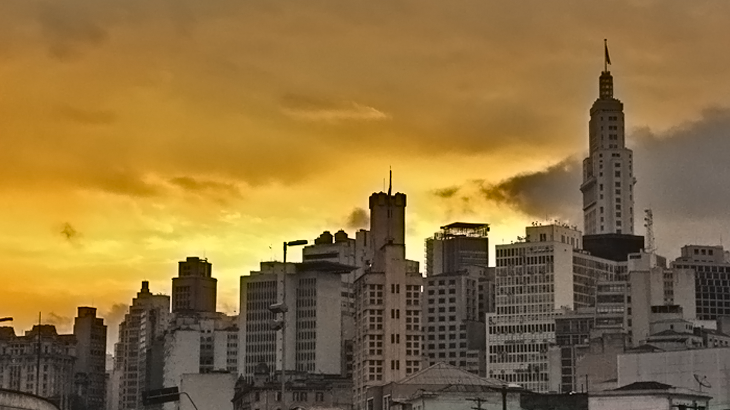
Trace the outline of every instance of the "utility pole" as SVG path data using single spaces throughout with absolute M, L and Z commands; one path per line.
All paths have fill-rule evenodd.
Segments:
M 475 402 L 476 404 L 476 406 L 471 407 L 471 409 L 476 410 L 483 410 L 482 406 L 482 402 L 483 403 L 487 401 L 478 397 L 476 398 L 466 399 L 469 401 Z
M 501 391 L 502 399 L 502 410 L 507 410 L 507 385 L 503 383 Z
M 39 312 L 38 326 L 37 349 L 37 357 L 36 380 L 36 393 L 35 391 L 36 396 L 39 396 L 40 376 L 41 354 L 42 345 L 41 338 L 41 312 Z

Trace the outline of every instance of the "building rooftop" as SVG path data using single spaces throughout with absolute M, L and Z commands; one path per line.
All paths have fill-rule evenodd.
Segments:
M 636 390 L 669 390 L 673 388 L 673 386 L 653 381 L 642 381 L 636 382 L 618 388 L 613 390 L 619 391 Z
M 443 362 L 439 362 L 429 367 L 411 375 L 395 383 L 401 385 L 441 385 L 478 386 L 484 386 L 494 388 L 501 388 L 504 383 L 501 380 L 484 378 Z

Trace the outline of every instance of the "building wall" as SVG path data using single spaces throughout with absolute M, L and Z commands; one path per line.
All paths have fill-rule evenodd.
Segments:
M 686 389 L 700 390 L 700 386 L 694 375 L 713 387 L 702 387 L 701 391 L 714 398 L 710 402 L 710 410 L 717 410 L 730 408 L 730 348 L 713 348 L 666 352 L 623 354 L 618 356 L 618 384 L 623 386 L 638 381 L 654 381 Z
M 212 313 L 216 312 L 217 283 L 217 279 L 212 277 L 212 264 L 205 259 L 201 259 L 197 257 L 187 257 L 185 261 L 179 261 L 178 277 L 172 279 L 172 310 L 174 313 L 181 312 L 207 312 Z
M 141 289 L 133 300 L 128 312 L 119 327 L 119 341 L 115 346 L 115 371 L 119 371 L 118 386 L 118 410 L 125 410 L 137 409 L 141 404 L 142 392 L 148 389 L 146 385 L 147 371 L 147 348 L 151 345 L 146 342 L 151 341 L 152 333 L 160 334 L 169 325 L 170 296 L 150 293 L 148 282 L 143 281 Z M 150 319 L 154 317 L 156 321 L 141 319 L 145 317 Z
M 618 233 L 633 234 L 634 228 L 633 199 L 633 187 L 636 181 L 633 176 L 632 151 L 625 147 L 624 116 L 622 103 L 613 97 L 613 79 L 609 71 L 603 71 L 599 79 L 599 97 L 590 108 L 589 133 L 589 156 L 583 161 L 583 183 L 580 188 L 583 194 L 584 228 L 586 235 Z
M 180 387 L 180 391 L 188 394 L 190 399 L 181 395 L 178 410 L 217 409 L 217 410 L 232 409 L 232 405 L 231 401 L 234 395 L 234 387 L 238 376 L 234 373 L 209 373 L 205 374 L 183 374 L 181 380 Z M 194 402 L 197 408 L 192 405 L 191 400 Z
M 88 384 L 78 390 L 81 394 L 81 400 L 87 409 L 101 410 L 105 408 L 106 394 L 106 350 L 107 328 L 102 318 L 96 318 L 96 308 L 88 307 L 79 307 L 77 316 L 74 323 L 74 332 L 77 342 L 77 358 L 74 372 L 84 374 Z
M 0 410 L 60 410 L 54 403 L 40 397 L 25 393 L 13 390 L 8 390 L 0 388 Z
M 569 239 L 580 237 L 580 232 L 565 226 L 552 227 L 528 227 L 530 241 L 496 246 L 496 314 L 488 315 L 487 335 L 488 363 L 488 376 L 519 384 L 531 390 L 545 392 L 550 391 L 548 349 L 555 341 L 555 318 L 563 314 L 568 309 L 576 309 L 595 305 L 597 284 L 602 281 L 615 281 L 622 270 L 619 263 L 589 255 L 576 249 Z
M 730 291 L 730 263 L 722 246 L 712 246 L 686 245 L 681 250 L 681 256 L 672 263 L 672 268 L 683 269 L 692 269 L 695 273 L 695 286 L 696 291 L 695 306 L 696 318 L 702 320 L 716 320 L 719 316 L 730 315 L 730 301 L 724 299 Z

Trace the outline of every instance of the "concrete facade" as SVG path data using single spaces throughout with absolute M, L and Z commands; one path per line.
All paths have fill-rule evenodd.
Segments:
M 618 355 L 618 384 L 623 385 L 641 381 L 654 381 L 686 389 L 703 392 L 712 398 L 709 403 L 709 410 L 718 410 L 730 408 L 730 348 L 710 348 L 667 352 L 633 353 Z
M 0 388 L 0 410 L 60 410 L 53 402 L 38 396 L 13 390 L 8 390 Z
M 148 281 L 143 281 L 141 289 L 133 300 L 128 312 L 119 326 L 119 342 L 115 344 L 115 359 L 114 370 L 116 374 L 112 381 L 119 384 L 114 390 L 118 392 L 118 410 L 129 410 L 142 408 L 142 392 L 151 389 L 161 378 L 161 374 L 157 375 L 157 379 L 151 377 L 154 369 L 160 370 L 161 366 L 153 366 L 154 348 L 154 340 L 162 335 L 170 320 L 170 296 L 150 293 Z
M 728 296 L 730 292 L 730 258 L 722 246 L 711 246 L 687 245 L 681 248 L 681 256 L 670 265 L 677 269 L 689 269 L 694 271 L 696 295 L 695 304 L 696 318 L 700 320 L 716 320 L 719 316 L 730 316 L 730 300 Z
M 97 308 L 87 307 L 78 307 L 78 314 L 75 319 L 73 332 L 77 341 L 75 369 L 76 379 L 80 382 L 77 386 L 77 393 L 81 402 L 79 408 L 91 410 L 104 410 L 106 399 L 106 351 L 107 329 L 103 319 L 96 317 Z
M 223 372 L 225 373 L 186 374 L 182 375 L 179 391 L 186 393 L 190 398 L 181 396 L 178 405 L 178 410 L 219 409 L 232 409 L 231 401 L 234 395 L 234 387 L 238 376 L 234 373 Z M 191 402 L 195 403 L 196 409 Z
M 496 313 L 488 316 L 487 330 L 488 376 L 499 378 L 510 383 L 516 383 L 530 390 L 541 392 L 550 391 L 548 350 L 555 342 L 555 319 L 569 310 L 595 306 L 596 290 L 598 282 L 610 282 L 618 280 L 625 272 L 625 265 L 589 255 L 579 249 L 581 234 L 574 228 L 562 225 L 554 226 L 533 226 L 527 228 L 524 242 L 496 246 Z
M 421 289 L 423 279 L 417 268 L 417 264 L 409 263 L 405 257 L 405 217 L 406 195 L 401 193 L 391 194 L 390 189 L 388 193 L 381 192 L 372 194 L 369 199 L 371 228 L 370 233 L 372 256 L 370 265 L 354 283 L 355 295 L 355 325 L 353 378 L 355 407 L 365 409 L 365 399 L 368 387 L 399 380 L 420 370 L 423 362 L 421 316 Z
M 282 279 L 286 280 L 287 291 L 286 334 L 286 370 L 332 374 L 348 374 L 348 353 L 352 339 L 352 318 L 351 295 L 342 289 L 354 267 L 326 261 L 309 261 L 298 264 L 275 262 L 262 262 L 260 271 L 253 271 L 250 275 L 241 277 L 241 312 L 239 316 L 239 338 L 241 342 L 239 356 L 239 373 L 248 378 L 252 377 L 257 367 L 263 362 L 270 370 L 281 369 L 281 332 L 271 328 L 271 323 L 276 317 L 268 308 L 281 300 Z
M 206 259 L 202 259 L 198 257 L 187 257 L 185 261 L 180 261 L 178 265 L 178 277 L 172 279 L 172 313 L 188 313 L 199 312 L 216 313 L 217 286 L 217 279 L 212 277 L 212 264 Z
M 613 78 L 610 72 L 606 70 L 601 73 L 599 80 L 599 96 L 590 109 L 589 134 L 589 155 L 583 162 L 583 182 L 580 188 L 583 195 L 584 227 L 585 235 L 606 234 L 634 234 L 634 203 L 633 190 L 636 180 L 633 175 L 633 152 L 626 148 L 623 103 L 613 96 Z
M 77 356 L 76 350 L 77 342 L 74 335 L 59 335 L 54 325 L 34 325 L 31 331 L 26 331 L 23 336 L 16 336 L 13 329 L 9 327 L 0 327 L 0 388 L 36 395 L 49 400 L 63 410 L 71 408 L 76 402 L 76 382 L 74 368 Z
M 706 410 L 711 397 L 700 392 L 688 389 L 678 388 L 660 383 L 652 382 L 638 382 L 617 389 L 591 393 L 588 399 L 589 410 L 613 410 L 636 409 L 668 410 L 681 409 Z

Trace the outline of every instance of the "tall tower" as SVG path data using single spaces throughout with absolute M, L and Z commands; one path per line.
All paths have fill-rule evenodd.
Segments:
M 76 378 L 81 382 L 77 384 L 77 389 L 81 394 L 82 403 L 89 409 L 104 409 L 106 396 L 106 378 L 105 373 L 107 329 L 103 319 L 96 316 L 97 309 L 92 307 L 78 307 L 78 314 L 74 321 L 74 334 L 77 340 L 77 346 L 76 350 L 77 358 L 75 365 Z
M 625 147 L 624 115 L 622 102 L 613 96 L 613 77 L 607 68 L 610 62 L 607 46 L 605 46 L 605 67 L 599 78 L 599 96 L 590 109 L 589 134 L 589 153 L 583 164 L 583 182 L 580 188 L 583 194 L 584 230 L 586 235 L 615 234 L 634 235 L 634 204 L 633 187 L 636 181 L 633 175 L 632 158 L 633 152 Z
M 422 363 L 421 295 L 420 291 L 423 281 L 418 268 L 405 259 L 405 218 L 406 194 L 395 193 L 389 188 L 388 192 L 375 193 L 370 196 L 372 264 L 364 269 L 364 273 L 354 281 L 355 305 L 355 333 L 353 351 L 353 376 L 355 409 L 370 409 L 372 404 L 368 404 L 367 390 L 370 386 L 386 384 L 400 380 L 420 370 Z
M 172 313 L 179 313 L 183 312 L 190 313 L 198 313 L 202 312 L 215 313 L 216 309 L 217 279 L 212 277 L 212 266 L 207 259 L 201 259 L 197 257 L 187 257 L 185 261 L 180 261 L 178 277 L 172 279 Z

